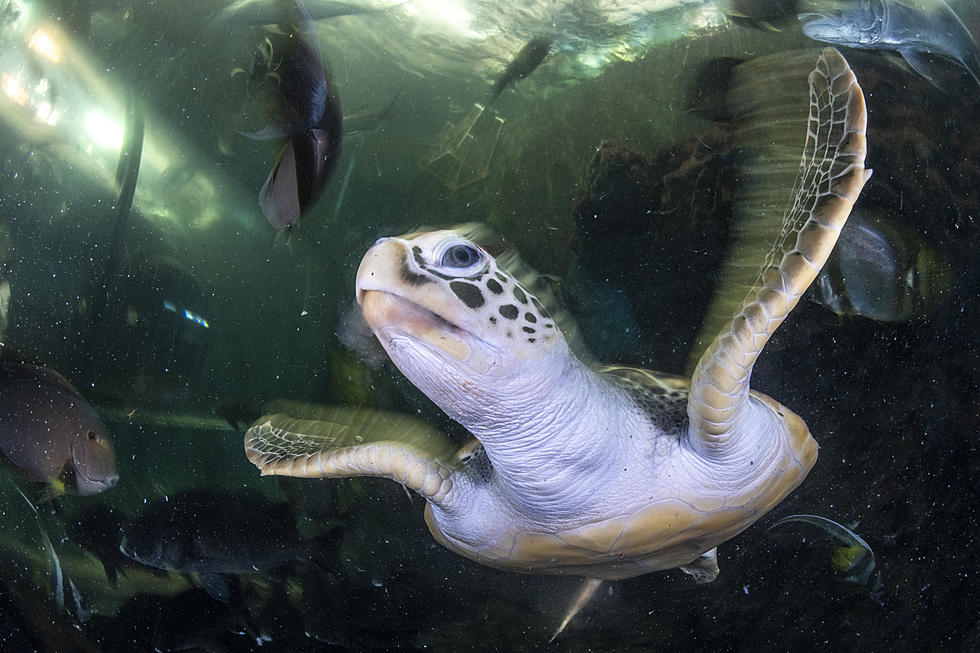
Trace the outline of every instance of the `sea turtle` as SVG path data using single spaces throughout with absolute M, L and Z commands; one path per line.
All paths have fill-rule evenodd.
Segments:
M 579 575 L 595 579 L 621 579 L 678 566 L 704 582 L 717 576 L 716 546 L 744 530 L 800 484 L 817 459 L 817 446 L 802 418 L 771 398 L 748 388 L 752 367 L 767 341 L 819 272 L 870 172 L 864 168 L 866 111 L 862 92 L 842 55 L 827 48 L 810 76 L 810 112 L 804 156 L 783 228 L 747 298 L 700 358 L 692 379 L 621 366 L 591 367 L 575 356 L 546 308 L 484 249 L 454 231 L 418 233 L 378 240 L 366 253 L 357 272 L 356 294 L 366 320 L 394 363 L 409 380 L 475 437 L 461 448 L 423 426 L 382 427 L 383 415 L 353 418 L 354 412 L 334 409 L 303 419 L 283 414 L 261 417 L 245 436 L 246 455 L 263 473 L 310 477 L 383 476 L 398 481 L 426 498 L 425 519 L 434 537 L 452 551 L 485 565 L 516 572 Z

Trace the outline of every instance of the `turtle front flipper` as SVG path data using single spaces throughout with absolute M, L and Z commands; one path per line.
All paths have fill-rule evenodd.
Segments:
M 420 421 L 407 416 L 382 411 L 333 407 L 318 407 L 314 412 L 305 411 L 304 418 L 281 413 L 263 416 L 246 432 L 244 440 L 247 458 L 265 475 L 278 475 L 299 477 L 327 477 L 376 476 L 394 480 L 415 491 L 429 501 L 446 508 L 453 485 L 454 453 L 458 447 L 451 439 Z
M 749 412 L 743 409 L 749 400 L 749 385 L 752 368 L 767 341 L 793 308 L 821 269 L 833 248 L 853 205 L 871 172 L 865 169 L 867 112 L 862 91 L 846 61 L 835 49 L 824 49 L 809 77 L 810 102 L 806 142 L 795 185 L 780 233 L 762 266 L 754 285 L 731 320 L 714 339 L 701 357 L 694 372 L 688 407 L 692 445 L 708 456 L 720 453 L 733 434 L 745 432 L 738 428 L 740 419 Z

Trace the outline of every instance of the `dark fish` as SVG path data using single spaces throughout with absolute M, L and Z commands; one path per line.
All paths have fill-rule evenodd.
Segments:
M 292 561 L 304 549 L 291 510 L 284 504 L 275 504 L 255 494 L 234 494 L 198 489 L 156 499 L 120 529 L 120 550 L 128 557 L 146 566 L 188 574 L 239 574 L 276 569 Z
M 810 291 L 810 298 L 840 315 L 858 315 L 881 322 L 903 322 L 916 315 L 930 314 L 949 287 L 948 265 L 938 253 L 914 235 L 892 226 L 892 221 L 861 208 L 854 210 L 843 228 L 835 248 Z
M 509 64 L 504 73 L 494 85 L 491 100 L 495 100 L 504 89 L 509 85 L 523 79 L 536 69 L 548 54 L 552 43 L 550 39 L 542 37 L 536 37 L 525 44 Z
M 800 14 L 804 34 L 815 40 L 856 48 L 897 51 L 916 72 L 935 83 L 930 64 L 922 55 L 941 55 L 958 61 L 980 85 L 980 55 L 976 41 L 954 11 L 942 0 L 862 0 L 834 12 L 813 12 Z
M 259 202 L 266 219 L 277 230 L 290 229 L 312 208 L 320 197 L 339 160 L 343 129 L 343 119 L 340 103 L 327 70 L 323 65 L 311 18 L 302 3 L 297 2 L 296 6 L 300 16 L 298 29 L 292 49 L 273 65 L 279 78 L 279 91 L 282 107 L 275 115 L 286 117 L 281 122 L 270 124 L 258 132 L 244 133 L 247 137 L 257 140 L 284 138 L 289 139 L 277 162 L 260 191 Z
M 0 363 L 0 451 L 13 468 L 29 479 L 52 484 L 58 490 L 70 490 L 82 495 L 95 494 L 114 486 L 118 480 L 113 449 L 99 416 L 70 383 L 55 371 L 39 366 L 17 363 Z
M 289 4 L 280 0 L 239 0 L 230 4 L 217 13 L 215 20 L 228 24 L 249 25 L 265 25 L 287 23 L 290 19 L 289 13 L 290 9 Z M 306 3 L 310 20 L 318 20 L 377 12 L 388 8 L 375 8 L 359 6 L 344 2 L 331 0 L 312 0 Z

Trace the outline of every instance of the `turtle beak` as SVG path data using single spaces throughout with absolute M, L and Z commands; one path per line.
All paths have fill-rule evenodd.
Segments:
M 424 342 L 460 362 L 467 361 L 473 353 L 462 331 L 436 314 L 400 296 L 380 290 L 361 290 L 358 294 L 358 300 L 366 321 L 384 346 L 388 348 L 399 334 L 405 334 L 416 340 Z

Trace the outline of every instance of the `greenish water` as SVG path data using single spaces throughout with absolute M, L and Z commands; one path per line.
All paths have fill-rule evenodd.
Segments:
M 237 68 L 249 70 L 269 28 L 217 20 L 222 2 L 0 2 L 0 279 L 10 283 L 12 297 L 4 345 L 63 374 L 102 415 L 114 444 L 120 483 L 102 494 L 42 500 L 35 485 L 4 469 L 0 481 L 0 641 L 10 651 L 282 650 L 548 650 L 598 651 L 975 650 L 980 644 L 975 616 L 980 455 L 977 438 L 980 293 L 977 85 L 955 64 L 938 60 L 945 91 L 875 51 L 843 50 L 868 98 L 869 167 L 876 171 L 855 209 L 885 216 L 913 247 L 934 253 L 946 281 L 907 319 L 892 323 L 836 314 L 805 297 L 765 348 L 751 383 L 803 416 L 821 448 L 816 466 L 801 486 L 762 520 L 719 548 L 720 577 L 702 586 L 675 569 L 606 584 L 554 644 L 546 643 L 581 584 L 575 577 L 525 576 L 482 567 L 437 545 L 422 520 L 424 500 L 380 479 L 309 480 L 263 478 L 243 454 L 243 435 L 224 419 L 230 413 L 247 423 L 271 399 L 390 409 L 417 415 L 463 442 L 466 434 L 403 377 L 355 319 L 354 278 L 363 254 L 378 237 L 469 222 L 486 223 L 554 288 L 596 359 L 681 373 L 737 227 L 730 224 L 738 150 L 730 135 L 689 105 L 694 74 L 712 57 L 750 58 L 813 46 L 793 19 L 774 32 L 735 25 L 714 2 L 616 3 L 401 3 L 377 12 L 316 21 L 316 34 L 350 130 L 325 193 L 289 235 L 276 233 L 259 210 L 258 192 L 280 152 L 281 141 L 249 141 L 241 132 L 261 129 L 269 117 Z M 212 579 L 152 569 L 119 553 L 119 527 L 151 505 L 197 488 L 221 495 L 255 493 L 271 513 L 291 515 L 299 532 L 293 561 L 270 572 L 223 574 L 233 596 L 221 602 L 202 590 Z M 500 95 L 475 128 L 473 149 L 451 147 L 443 129 L 461 124 L 524 42 L 544 31 L 554 43 L 541 67 Z M 876 575 L 868 582 L 850 582 L 833 565 L 836 543 L 812 526 L 791 523 L 766 532 L 778 518 L 797 513 L 822 515 L 857 531 L 875 551 Z M 127 106 L 141 106 L 146 130 L 132 210 L 121 214 L 117 170 L 127 139 Z M 974 35 L 980 34 L 980 12 L 966 2 L 952 3 Z M 99 554 L 119 569 L 115 585 L 108 580 Z M 327 545 L 332 527 L 341 535 L 338 551 Z

